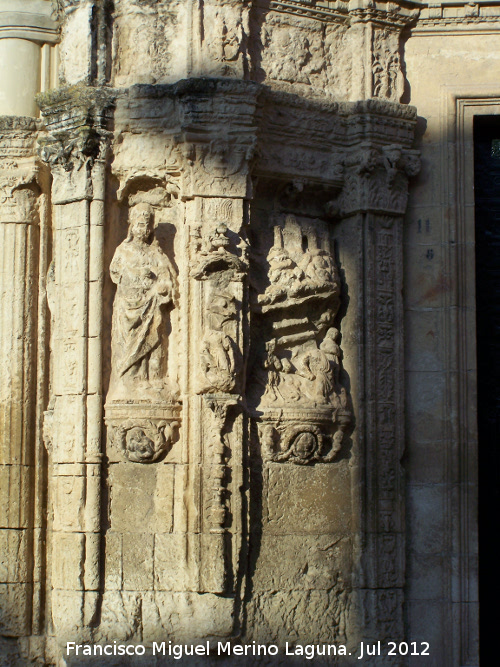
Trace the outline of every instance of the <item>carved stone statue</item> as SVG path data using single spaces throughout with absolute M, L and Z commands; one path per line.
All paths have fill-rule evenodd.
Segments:
M 164 384 L 166 355 L 166 309 L 173 305 L 174 287 L 174 271 L 169 259 L 162 250 L 154 234 L 154 218 L 152 206 L 142 203 L 131 208 L 128 236 L 115 252 L 110 268 L 110 275 L 117 288 L 113 310 L 112 333 L 112 374 L 110 392 L 113 398 L 129 399 L 130 382 L 136 389 L 159 388 Z
M 204 376 L 203 392 L 214 392 L 233 393 L 237 388 L 239 377 L 238 373 L 237 350 L 234 340 L 224 331 L 225 325 L 235 320 L 237 316 L 237 309 L 233 299 L 229 296 L 224 294 L 214 294 L 207 311 L 207 318 L 208 330 L 203 340 L 200 355 L 202 372 Z

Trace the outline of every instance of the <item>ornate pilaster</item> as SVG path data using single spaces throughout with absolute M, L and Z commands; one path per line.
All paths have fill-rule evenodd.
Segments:
M 102 307 L 105 164 L 107 143 L 106 116 L 107 99 L 92 90 L 81 88 L 58 91 L 39 100 L 48 133 L 41 142 L 41 157 L 49 164 L 53 176 L 52 193 L 53 212 L 52 241 L 53 255 L 47 278 L 47 289 L 51 320 L 50 346 L 51 358 L 50 400 L 44 423 L 45 442 L 49 452 L 49 491 L 52 508 L 50 551 L 51 616 L 59 642 L 76 637 L 89 640 L 98 613 L 100 578 L 102 385 Z
M 2 358 L 0 389 L 0 485 L 2 492 L 0 527 L 1 550 L 3 558 L 0 574 L 0 631 L 3 636 L 21 637 L 30 635 L 33 629 L 37 633 L 41 598 L 41 580 L 42 572 L 40 552 L 43 506 L 43 451 L 38 437 L 37 392 L 41 388 L 43 402 L 43 378 L 40 386 L 37 381 L 37 367 L 43 375 L 43 346 L 44 305 L 39 300 L 39 272 L 44 270 L 46 246 L 47 202 L 48 181 L 46 172 L 36 156 L 36 138 L 41 127 L 34 119 L 25 117 L 1 117 L 0 122 L 0 245 L 2 258 L 0 264 L 0 347 Z
M 246 226 L 251 188 L 250 174 L 256 139 L 255 115 L 258 87 L 251 83 L 214 81 L 207 84 L 188 85 L 179 89 L 182 118 L 183 151 L 193 158 L 182 191 L 186 199 L 186 220 L 189 226 L 189 286 L 185 296 L 189 314 L 190 339 L 188 348 L 187 399 L 191 416 L 189 457 L 192 475 L 199 479 L 195 530 L 199 531 L 199 591 L 227 596 L 226 604 L 219 613 L 231 623 L 229 614 L 235 614 L 233 596 L 240 593 L 241 554 L 244 526 L 243 501 L 245 442 L 245 421 L 243 412 L 246 360 L 248 352 L 248 244 Z M 196 413 L 202 418 L 196 426 Z
M 111 326 L 111 365 L 109 390 L 106 398 L 107 450 L 113 464 L 110 476 L 110 528 L 106 537 L 106 556 L 119 552 L 108 571 L 110 586 L 104 595 L 102 634 L 113 637 L 106 623 L 119 605 L 130 627 L 141 627 L 144 639 L 160 637 L 159 609 L 165 618 L 180 604 L 187 605 L 206 620 L 191 628 L 187 616 L 180 619 L 180 632 L 192 638 L 231 633 L 235 619 L 235 594 L 241 585 L 241 553 L 244 526 L 243 467 L 245 440 L 243 397 L 248 336 L 247 325 L 247 200 L 251 192 L 251 161 L 254 155 L 257 85 L 239 81 L 199 79 L 168 86 L 138 86 L 118 98 L 115 119 L 122 130 L 113 145 L 115 156 L 112 169 L 119 182 L 117 206 L 110 205 L 110 220 L 116 221 L 110 231 L 110 278 L 116 285 Z M 171 401 L 169 441 L 163 451 L 141 461 L 127 453 L 127 434 L 118 445 L 114 433 L 119 418 L 130 435 L 133 423 L 144 432 L 137 397 L 154 389 L 157 402 Z M 148 211 L 154 222 L 143 240 L 135 221 L 137 209 Z M 133 292 L 141 309 L 138 327 L 127 327 L 125 314 L 132 314 L 130 296 Z M 130 553 L 142 553 L 135 577 L 128 572 Z M 129 522 L 123 522 L 119 497 L 130 498 Z M 148 334 L 147 321 L 159 323 L 160 336 Z M 127 388 L 130 396 L 120 395 L 122 415 L 118 415 L 117 394 Z M 140 267 L 152 269 L 146 284 L 140 275 Z M 141 610 L 130 609 L 129 599 L 142 600 Z M 137 351 L 127 364 L 122 363 L 130 349 Z M 154 519 L 145 513 L 154 502 Z M 150 146 L 147 163 L 144 159 L 144 145 Z M 142 481 L 130 486 L 131 477 Z
M 366 641 L 404 639 L 403 609 L 405 573 L 405 532 L 404 473 L 401 462 L 404 453 L 403 316 L 402 292 L 403 276 L 402 249 L 402 228 L 408 193 L 408 179 L 418 173 L 420 166 L 418 152 L 410 149 L 416 112 L 410 107 L 404 108 L 370 101 L 359 105 L 351 127 L 359 142 L 346 157 L 345 186 L 337 202 L 337 213 L 350 224 L 359 227 L 362 235 L 363 258 L 361 294 L 362 322 L 362 336 L 359 347 L 365 400 L 360 425 L 360 469 L 364 498 L 360 507 L 361 567 L 357 582 L 359 598 L 359 621 Z M 383 136 L 375 123 L 369 131 L 360 131 L 370 113 L 384 109 L 390 124 L 390 136 Z
M 353 101 L 374 98 L 399 102 L 404 92 L 404 77 L 400 54 L 400 42 L 402 30 L 416 21 L 420 10 L 411 2 L 385 4 L 378 4 L 369 0 L 352 0 L 349 4 L 349 36 L 352 41 L 352 82 L 349 99 Z

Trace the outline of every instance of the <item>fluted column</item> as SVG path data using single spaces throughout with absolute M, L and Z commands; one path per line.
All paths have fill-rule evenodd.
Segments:
M 2 558 L 0 570 L 0 631 L 3 635 L 20 637 L 31 634 L 33 585 L 40 579 L 35 574 L 34 542 L 38 541 L 40 526 L 35 517 L 35 505 L 42 499 L 35 497 L 36 466 L 41 464 L 36 445 L 36 391 L 37 355 L 40 348 L 37 338 L 40 225 L 45 226 L 45 186 L 42 168 L 34 156 L 37 128 L 34 119 L 23 117 L 2 117 L 0 121 L 0 271 L 0 351 L 2 362 L 0 377 L 0 547 Z

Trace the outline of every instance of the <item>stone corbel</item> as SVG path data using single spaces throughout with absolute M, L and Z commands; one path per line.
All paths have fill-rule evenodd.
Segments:
M 251 193 L 250 171 L 256 143 L 255 111 L 259 86 L 250 82 L 225 80 L 204 79 L 187 82 L 182 82 L 175 87 L 179 98 L 182 131 L 176 138 L 178 142 L 178 151 L 184 162 L 182 196 L 248 197 Z

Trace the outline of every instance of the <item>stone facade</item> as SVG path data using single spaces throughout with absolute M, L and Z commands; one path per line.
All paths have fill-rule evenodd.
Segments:
M 478 665 L 477 508 L 474 279 L 466 274 L 474 259 L 472 116 L 499 112 L 498 59 L 500 20 L 493 4 L 306 0 L 243 1 L 65 0 L 0 0 L 0 57 L 7 65 L 0 75 L 0 347 L 3 357 L 0 387 L 0 664 L 79 665 L 82 660 L 66 644 L 146 646 L 144 662 L 102 657 L 97 664 L 164 664 L 150 653 L 154 642 L 209 645 L 277 645 L 278 656 L 244 658 L 244 664 L 304 664 L 283 654 L 286 645 L 345 646 L 335 665 L 357 664 L 361 645 L 383 645 L 383 655 L 364 656 L 365 665 Z M 390 642 L 415 642 L 421 655 L 389 654 Z

